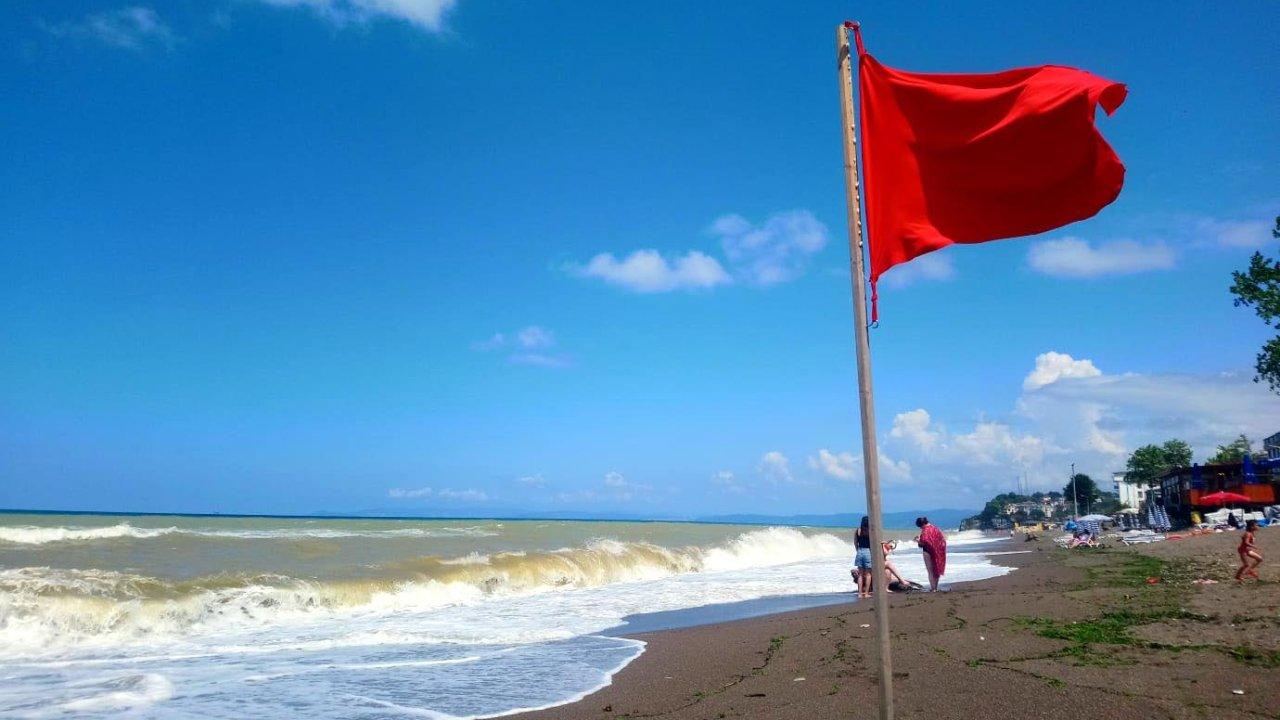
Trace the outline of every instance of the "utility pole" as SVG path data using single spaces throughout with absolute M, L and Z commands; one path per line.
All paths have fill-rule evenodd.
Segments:
M 1078 501 L 1077 496 L 1077 486 L 1075 478 L 1075 464 L 1071 463 L 1071 470 L 1070 483 L 1072 490 L 1074 516 L 1079 517 Z

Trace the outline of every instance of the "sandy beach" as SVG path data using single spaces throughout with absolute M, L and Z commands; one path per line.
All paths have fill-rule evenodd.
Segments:
M 1062 551 L 1046 541 L 1007 543 L 1011 553 L 996 558 L 1018 569 L 1003 577 L 957 586 L 951 592 L 893 597 L 895 688 L 898 716 L 904 718 L 1201 718 L 1239 717 L 1280 718 L 1280 583 L 1280 531 L 1259 532 L 1259 547 L 1270 561 L 1261 568 L 1262 581 L 1239 586 L 1234 583 L 1236 532 L 1197 537 L 1132 548 Z M 634 635 L 648 644 L 643 654 L 614 677 L 612 684 L 574 704 L 516 716 L 522 720 L 561 718 L 752 718 L 807 719 L 876 717 L 876 680 L 871 603 L 847 603 L 719 624 Z

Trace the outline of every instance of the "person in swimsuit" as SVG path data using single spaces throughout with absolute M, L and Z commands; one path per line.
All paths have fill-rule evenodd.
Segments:
M 922 548 L 925 564 L 929 577 L 930 591 L 938 591 L 940 577 L 945 573 L 946 553 L 946 542 L 945 537 L 939 528 L 929 523 L 928 518 L 923 516 L 916 519 L 916 525 L 921 531 L 917 539 L 918 545 Z
M 1243 581 L 1245 577 L 1251 577 L 1255 579 L 1260 579 L 1257 570 L 1263 559 L 1255 544 L 1255 533 L 1258 526 L 1256 520 L 1247 520 L 1244 533 L 1238 549 L 1241 565 L 1235 576 L 1238 583 Z

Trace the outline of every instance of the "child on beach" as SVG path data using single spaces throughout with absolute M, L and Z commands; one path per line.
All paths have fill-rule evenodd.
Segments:
M 1263 559 L 1261 553 L 1256 549 L 1255 540 L 1255 535 L 1258 525 L 1256 520 L 1248 520 L 1245 527 L 1245 531 L 1238 549 L 1241 565 L 1235 576 L 1237 581 L 1242 583 L 1245 577 L 1259 578 L 1257 570 Z

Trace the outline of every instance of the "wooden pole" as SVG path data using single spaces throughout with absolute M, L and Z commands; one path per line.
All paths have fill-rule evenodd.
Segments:
M 848 32 L 842 24 L 837 29 L 837 37 L 847 211 L 858 374 L 858 391 L 861 420 L 867 510 L 869 516 L 876 625 L 878 639 L 880 720 L 893 719 L 892 663 L 887 590 L 885 579 L 885 560 L 882 544 L 883 534 L 869 339 L 863 253 L 863 241 L 857 161 L 858 153 L 852 90 L 852 62 Z

